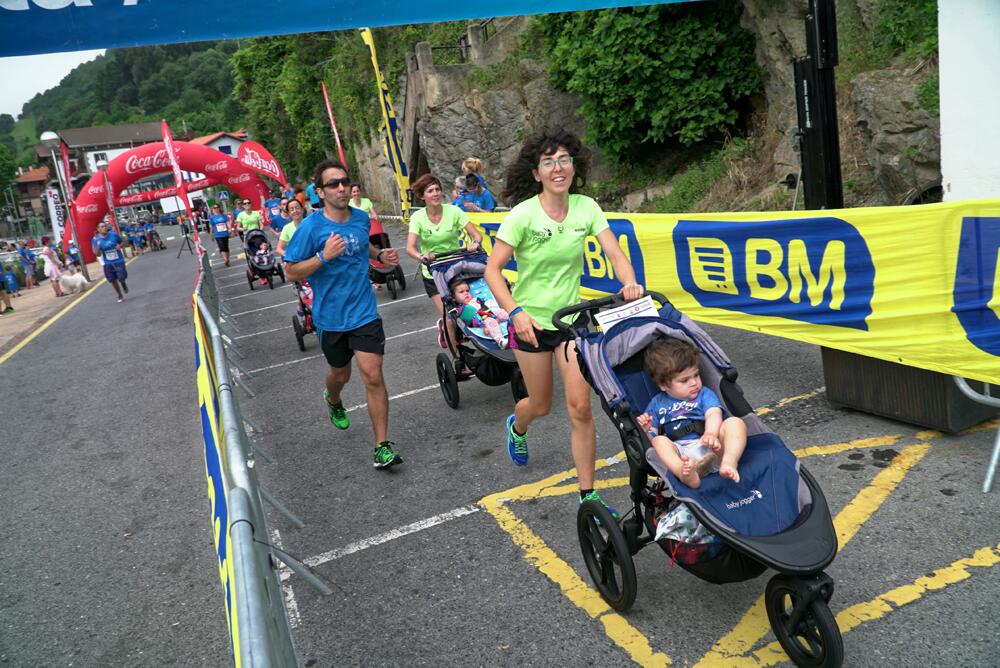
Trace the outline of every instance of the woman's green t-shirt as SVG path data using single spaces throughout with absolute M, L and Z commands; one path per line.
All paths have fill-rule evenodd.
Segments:
M 442 252 L 455 249 L 463 245 L 462 240 L 465 228 L 469 221 L 467 214 L 460 209 L 450 204 L 442 204 L 442 215 L 440 220 L 437 224 L 431 223 L 425 208 L 416 212 L 410 217 L 409 232 L 417 235 L 420 239 L 420 250 L 422 254 Z M 431 274 L 426 266 L 421 266 L 424 277 L 431 278 Z
M 537 196 L 518 204 L 507 215 L 499 227 L 497 238 L 513 247 L 517 268 L 517 280 L 512 291 L 515 302 L 545 330 L 555 329 L 551 318 L 556 311 L 579 301 L 580 280 L 583 269 L 584 241 L 587 236 L 595 236 L 609 227 L 605 215 L 594 200 L 582 195 L 570 194 L 567 214 L 563 222 L 556 222 L 545 213 Z
M 279 241 L 284 241 L 286 244 L 291 241 L 293 235 L 297 228 L 296 224 L 293 222 L 289 222 L 283 226 L 279 236 Z
M 370 215 L 373 208 L 373 203 L 369 198 L 361 197 L 359 205 L 354 208 L 358 208 Z M 351 206 L 354 206 L 352 202 Z

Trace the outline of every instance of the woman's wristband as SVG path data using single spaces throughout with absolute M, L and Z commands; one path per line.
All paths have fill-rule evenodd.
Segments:
M 517 314 L 523 312 L 523 311 L 522 307 L 518 306 L 517 306 L 509 312 L 509 317 L 512 317 Z

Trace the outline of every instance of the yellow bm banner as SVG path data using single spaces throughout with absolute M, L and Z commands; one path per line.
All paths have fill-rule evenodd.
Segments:
M 674 305 L 695 320 L 785 337 L 944 373 L 1000 384 L 1000 200 L 976 200 L 919 206 L 866 208 L 820 211 L 693 214 L 606 214 L 613 232 L 634 267 L 640 284 L 668 296 Z M 591 297 L 616 291 L 621 286 L 594 238 L 587 239 L 583 254 L 580 296 Z M 484 234 L 488 251 L 504 214 L 472 214 L 470 218 Z M 506 269 L 516 272 L 514 261 Z

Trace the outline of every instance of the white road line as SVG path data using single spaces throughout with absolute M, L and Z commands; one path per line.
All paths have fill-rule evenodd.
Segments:
M 232 317 L 235 317 L 257 312 L 270 309 L 279 307 L 291 304 L 296 304 L 298 300 L 293 300 L 288 302 L 284 302 L 243 312 L 237 313 L 232 314 Z
M 275 369 L 297 363 L 317 359 L 324 356 L 320 354 L 297 359 L 281 363 L 278 363 L 249 371 L 250 376 L 256 374 L 257 372 Z
M 293 572 L 283 563 L 279 562 L 279 577 L 282 583 L 285 597 L 285 604 L 290 627 L 294 629 L 300 627 L 301 619 L 291 584 L 287 582 L 288 579 Z M 271 529 L 271 540 L 272 544 L 280 549 L 283 549 L 280 533 L 277 529 Z
M 426 294 L 419 294 L 421 295 L 416 295 L 379 304 L 379 307 L 383 307 L 423 297 L 426 298 Z
M 399 334 L 391 336 L 386 338 L 386 341 L 414 334 L 432 330 L 434 330 L 438 327 L 436 325 L 432 326 Z
M 478 512 L 482 509 L 474 505 L 465 506 L 419 521 L 394 529 L 388 532 L 352 543 L 344 547 L 332 550 L 304 560 L 305 564 L 311 567 L 315 567 L 325 563 L 390 541 L 461 517 Z
M 168 238 L 167 236 L 165 240 L 171 241 L 176 239 L 178 237 L 170 236 Z
M 257 336 L 287 329 L 291 329 L 291 326 L 286 326 L 262 331 L 250 334 L 246 334 L 234 337 L 233 336 L 233 340 L 238 340 Z
M 242 298 L 262 294 L 258 292 L 253 291 L 233 297 L 230 297 L 223 300 L 224 302 L 228 302 L 233 300 Z M 287 283 L 276 287 L 281 288 L 291 287 L 292 283 Z
M 438 388 L 440 384 L 434 384 L 389 397 L 388 399 L 392 400 L 409 396 L 426 391 Z M 351 412 L 366 407 L 368 403 L 364 403 L 346 409 L 346 412 Z

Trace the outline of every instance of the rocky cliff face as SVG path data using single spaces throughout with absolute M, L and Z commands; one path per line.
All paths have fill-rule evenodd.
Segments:
M 516 33 L 524 29 L 529 19 L 513 19 L 487 42 L 469 32 L 473 48 L 469 64 L 436 66 L 428 45 L 418 45 L 416 55 L 408 62 L 401 127 L 411 173 L 434 172 L 449 190 L 464 158 L 475 155 L 484 162 L 484 175 L 496 195 L 502 190 L 503 169 L 515 156 L 525 136 L 542 127 L 561 125 L 582 135 L 586 124 L 576 115 L 577 97 L 550 88 L 542 64 L 524 58 L 489 87 L 476 84 L 474 73 L 478 65 L 495 65 L 517 49 Z M 939 177 L 940 146 L 938 120 L 918 105 L 915 92 L 921 76 L 890 67 L 861 75 L 838 87 L 843 159 L 873 174 L 874 190 L 853 200 L 848 192 L 848 205 L 898 204 L 910 193 Z M 793 141 L 797 125 L 792 60 L 805 55 L 805 0 L 744 0 L 743 27 L 757 35 L 755 57 L 763 72 L 764 151 L 774 182 L 799 169 Z M 394 183 L 377 137 L 367 146 L 356 148 L 371 195 L 381 201 L 395 201 Z M 847 3 L 869 28 L 877 18 L 877 0 L 841 0 L 838 6 Z M 593 176 L 600 179 L 608 175 L 598 154 Z

